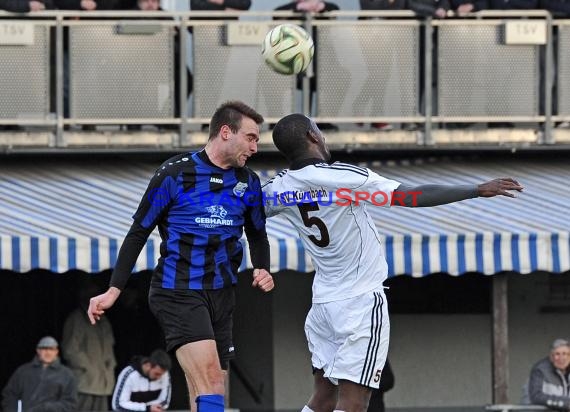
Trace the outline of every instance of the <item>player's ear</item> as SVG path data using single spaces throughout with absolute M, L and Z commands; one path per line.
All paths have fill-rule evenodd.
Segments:
M 232 132 L 230 127 L 228 126 L 230 125 L 222 125 L 222 126 L 220 129 L 220 133 L 221 137 L 226 141 Z
M 319 142 L 319 138 L 317 134 L 314 130 L 310 129 L 307 131 L 307 135 L 309 139 L 312 143 L 317 143 Z

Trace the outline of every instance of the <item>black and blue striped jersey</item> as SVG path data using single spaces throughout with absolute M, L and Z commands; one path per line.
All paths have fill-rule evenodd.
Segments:
M 237 282 L 237 273 L 243 257 L 243 248 L 240 241 L 244 227 L 249 241 L 254 267 L 267 268 L 269 255 L 262 198 L 259 177 L 247 167 L 222 169 L 214 165 L 203 151 L 174 156 L 161 165 L 152 178 L 135 214 L 133 227 L 141 227 L 148 235 L 157 225 L 161 236 L 160 257 L 153 276 L 152 286 L 170 289 L 218 289 L 231 286 Z M 113 279 L 124 277 L 124 274 L 113 274 L 111 284 L 120 287 L 127 281 Z M 264 243 L 256 252 L 253 243 L 257 241 Z

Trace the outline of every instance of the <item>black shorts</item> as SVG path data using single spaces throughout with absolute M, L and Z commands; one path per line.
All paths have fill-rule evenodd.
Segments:
M 165 336 L 167 350 L 171 352 L 188 343 L 204 340 L 215 339 L 220 362 L 223 369 L 227 369 L 229 360 L 235 357 L 232 335 L 233 321 L 233 312 L 235 304 L 235 287 L 213 290 L 180 290 L 156 288 L 151 287 L 149 291 L 149 306 L 161 327 Z

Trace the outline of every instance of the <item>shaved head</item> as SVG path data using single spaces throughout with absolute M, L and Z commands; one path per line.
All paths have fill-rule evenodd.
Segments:
M 308 143 L 308 135 L 309 131 L 318 132 L 312 129 L 317 126 L 305 115 L 296 113 L 288 115 L 279 120 L 273 130 L 273 142 L 278 149 L 287 159 L 292 160 L 299 158 L 307 154 Z

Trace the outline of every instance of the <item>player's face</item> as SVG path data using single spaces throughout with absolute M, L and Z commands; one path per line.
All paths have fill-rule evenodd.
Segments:
M 244 117 L 241 122 L 240 129 L 235 133 L 231 133 L 229 140 L 232 144 L 231 145 L 230 161 L 232 167 L 244 167 L 248 159 L 257 152 L 257 146 L 259 139 L 259 127 L 253 119 Z
M 57 348 L 41 348 L 37 349 L 37 355 L 40 361 L 44 364 L 50 364 L 54 362 L 57 357 L 59 352 Z
M 570 365 L 570 347 L 564 345 L 552 350 L 550 354 L 550 359 L 555 368 L 561 370 L 566 370 Z
M 321 131 L 313 120 L 311 118 L 311 126 L 313 130 L 318 137 L 319 139 L 319 149 L 320 153 L 324 160 L 328 161 L 331 157 L 329 149 L 327 145 L 326 144 L 326 140 L 324 136 Z

